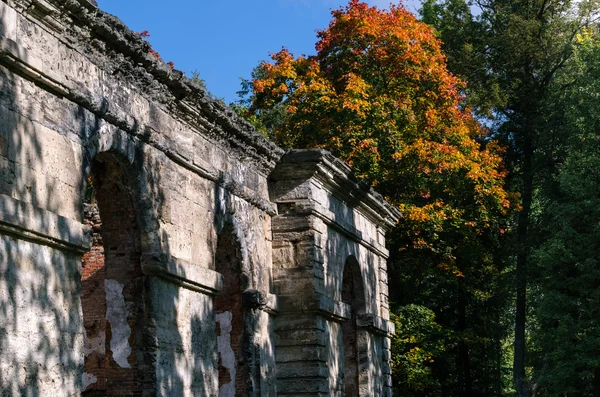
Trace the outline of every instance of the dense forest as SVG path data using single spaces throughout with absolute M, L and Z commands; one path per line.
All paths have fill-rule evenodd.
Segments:
M 348 163 L 404 214 L 389 241 L 393 321 L 396 325 L 392 359 L 395 396 L 600 396 L 600 36 L 598 21 L 600 6 L 597 0 L 425 0 L 417 17 L 398 4 L 384 11 L 353 0 L 346 7 L 333 11 L 329 27 L 319 32 L 314 56 L 295 56 L 285 48 L 257 66 L 242 84 L 241 100 L 232 106 L 270 139 L 285 147 L 318 147 L 328 149 Z

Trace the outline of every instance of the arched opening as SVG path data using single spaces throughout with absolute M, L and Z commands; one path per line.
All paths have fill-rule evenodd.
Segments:
M 244 326 L 244 316 L 242 304 L 242 292 L 247 288 L 248 280 L 242 275 L 241 266 L 241 250 L 230 228 L 226 227 L 219 235 L 215 255 L 215 270 L 224 276 L 224 284 L 220 294 L 215 298 L 214 307 L 217 331 L 218 364 L 219 386 L 219 397 L 242 397 L 248 395 L 247 378 L 247 372 L 243 358 L 242 349 Z
M 86 202 L 84 206 L 84 222 L 93 228 L 93 244 L 91 250 L 83 256 L 82 271 L 82 294 L 81 299 L 84 327 L 84 355 L 83 396 L 141 395 L 143 388 L 143 377 L 139 370 L 142 358 L 139 328 L 143 317 L 142 283 L 143 279 L 140 262 L 140 236 L 134 209 L 134 200 L 131 179 L 116 156 L 105 153 L 97 156 L 93 163 L 86 193 Z
M 346 397 L 352 397 L 359 396 L 359 356 L 357 326 L 357 314 L 364 312 L 363 285 L 359 262 L 353 257 L 349 257 L 344 266 L 342 282 L 342 301 L 350 306 L 351 310 L 351 315 L 349 319 L 343 322 L 342 326 L 343 336 L 344 388 Z

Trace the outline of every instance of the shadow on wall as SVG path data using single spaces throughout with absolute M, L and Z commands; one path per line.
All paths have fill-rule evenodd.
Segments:
M 101 153 L 94 157 L 93 180 L 104 193 L 104 199 L 98 199 L 105 259 L 106 336 L 104 341 L 106 354 L 104 362 L 105 368 L 112 368 L 116 371 L 99 371 L 104 377 L 103 382 L 89 383 L 87 391 L 101 390 L 104 383 L 110 396 L 111 388 L 131 388 L 130 392 L 146 396 L 164 395 L 183 396 L 210 396 L 214 349 L 206 346 L 206 341 L 213 334 L 209 315 L 212 311 L 211 297 L 183 288 L 176 280 L 141 274 L 141 258 L 161 258 L 159 265 L 185 279 L 185 269 L 171 257 L 168 235 L 160 227 L 158 220 L 163 209 L 164 195 L 161 172 L 164 168 L 165 156 L 144 147 L 141 142 L 113 128 L 113 138 L 106 143 L 93 143 L 89 147 L 103 147 L 111 153 Z M 99 376 L 87 373 L 87 362 L 84 380 L 97 380 Z M 109 187 L 104 189 L 98 175 L 103 173 Z M 118 307 L 120 303 L 126 310 L 108 310 L 111 306 Z M 120 356 L 116 360 L 113 348 L 113 343 Z M 116 295 L 113 288 L 109 289 L 111 284 L 118 287 Z M 120 330 L 116 333 L 114 322 Z M 100 135 L 92 139 L 103 139 Z M 131 238 L 138 242 L 130 243 Z M 98 161 L 104 169 L 98 167 Z
M 0 396 L 80 395 L 84 383 L 93 384 L 91 377 L 84 377 L 84 354 L 104 349 L 106 356 L 120 367 L 136 367 L 144 387 L 143 395 L 211 396 L 210 379 L 214 349 L 205 348 L 207 337 L 215 334 L 208 316 L 212 312 L 212 299 L 155 276 L 142 275 L 139 269 L 140 253 L 170 254 L 167 236 L 150 237 L 158 228 L 157 214 L 161 212 L 162 186 L 159 172 L 163 161 L 168 161 L 162 153 L 149 156 L 142 148 L 142 144 L 65 99 L 58 98 L 0 65 Z M 84 326 L 81 305 L 81 256 L 85 252 L 50 240 L 40 243 L 38 236 L 28 236 L 8 224 L 34 224 L 37 230 L 50 230 L 60 235 L 58 241 L 73 241 L 81 237 L 63 218 L 58 218 L 44 210 L 58 213 L 74 220 L 82 219 L 86 172 L 95 160 L 106 160 L 114 154 L 97 153 L 101 146 L 103 151 L 123 155 L 127 148 L 137 148 L 133 157 L 116 161 L 123 167 L 134 167 L 127 187 L 134 214 L 129 225 L 114 225 L 116 248 L 108 262 L 116 264 L 108 272 L 126 269 L 121 275 L 90 276 L 96 284 L 116 279 L 110 296 L 124 297 L 119 308 L 113 305 L 113 313 L 119 310 L 135 314 L 115 317 L 104 310 L 104 337 L 103 349 L 88 340 L 84 343 Z M 83 148 L 83 164 L 71 164 L 67 158 L 53 157 L 48 145 L 52 141 L 69 148 Z M 121 347 L 110 347 L 118 327 L 134 331 L 120 333 Z M 135 250 L 119 250 L 119 244 L 133 236 Z M 77 174 L 70 186 L 52 174 Z M 182 309 L 182 298 L 188 307 L 199 302 L 193 315 L 188 318 Z M 101 144 L 102 135 L 113 134 L 112 144 Z M 18 202 L 26 202 L 34 207 L 28 210 Z M 52 220 L 63 219 L 57 229 Z M 105 243 L 104 253 L 114 247 Z M 124 260 L 136 266 L 121 266 Z M 106 287 L 103 294 L 105 299 L 110 295 Z M 185 276 L 183 268 L 173 270 Z M 110 380 L 105 372 L 105 384 Z
M 76 240 L 72 229 L 65 227 L 53 229 L 52 218 L 40 208 L 53 210 L 61 205 L 56 180 L 42 174 L 48 153 L 43 151 L 38 133 L 41 126 L 37 121 L 43 106 L 38 100 L 25 97 L 24 93 L 34 92 L 40 89 L 29 82 L 24 82 L 4 66 L 0 66 L 0 169 L 1 219 L 6 222 L 0 224 L 0 393 L 3 397 L 36 396 L 48 391 L 61 395 L 76 393 L 79 381 L 75 375 L 82 370 L 81 343 L 81 317 L 79 311 L 79 288 L 78 273 L 80 253 L 61 250 L 51 245 L 37 245 L 33 239 L 24 239 L 19 230 L 8 227 L 7 223 L 31 224 L 38 230 L 52 230 L 64 241 Z M 10 199 L 11 197 L 30 203 L 37 208 L 32 212 Z M 4 35 L 5 26 L 0 26 L 0 36 Z M 39 172 L 40 178 L 33 177 Z
M 133 394 L 141 394 L 144 385 L 152 387 L 152 375 L 145 373 L 151 367 L 145 363 L 146 353 L 144 349 L 144 319 L 148 317 L 141 261 L 141 249 L 140 234 L 134 208 L 135 196 L 131 181 L 133 173 L 124 171 L 128 168 L 123 158 L 111 153 L 101 153 L 94 158 L 86 200 L 90 201 L 84 211 L 85 221 L 90 222 L 94 232 L 92 251 L 83 257 L 81 302 L 84 322 L 84 351 L 85 361 L 83 379 L 84 396 L 101 391 L 109 395 L 115 395 L 123 391 Z
M 331 339 L 330 350 L 330 362 L 332 372 L 337 375 L 330 379 L 332 390 L 344 390 L 345 396 L 358 396 L 381 393 L 381 385 L 370 384 L 370 379 L 382 379 L 381 355 L 377 353 L 381 348 L 371 344 L 382 344 L 381 336 L 368 335 L 368 331 L 359 329 L 358 324 L 358 317 L 367 314 L 378 316 L 380 311 L 376 304 L 377 295 L 379 290 L 378 277 L 379 266 L 375 254 L 343 234 L 330 227 L 327 234 L 326 249 L 327 276 L 325 282 L 326 290 L 334 292 L 333 298 L 351 306 L 350 319 L 343 322 L 337 331 L 337 338 Z M 334 221 L 358 232 L 360 238 L 369 238 L 368 234 L 363 231 L 364 226 L 358 222 L 352 202 L 343 205 L 335 200 L 330 200 L 328 209 L 334 214 Z
M 248 279 L 242 274 L 241 261 L 241 251 L 233 233 L 233 226 L 228 223 L 218 235 L 215 259 L 215 270 L 223 275 L 224 279 L 223 291 L 214 299 L 214 308 L 217 332 L 218 369 L 219 377 L 219 394 L 227 396 L 242 395 L 248 395 L 247 384 L 247 365 L 242 354 L 243 345 L 244 317 L 242 305 L 242 293 L 248 286 Z
M 357 263 L 360 271 L 360 275 L 365 285 L 364 294 L 368 293 L 366 288 L 377 286 L 370 286 L 364 281 L 371 280 L 379 280 L 375 272 L 379 270 L 373 262 L 372 254 L 365 249 L 359 250 L 360 244 L 342 234 L 330 228 L 332 234 L 328 235 L 326 246 L 327 262 L 336 265 L 327 270 L 333 272 L 326 281 L 326 289 L 336 292 L 341 295 L 342 289 L 343 272 L 347 260 L 352 256 Z M 334 215 L 334 221 L 339 224 L 343 225 L 356 232 L 360 238 L 368 238 L 362 230 L 363 225 L 360 225 L 355 214 L 354 208 L 356 204 L 349 202 L 344 205 L 334 199 L 330 199 L 328 208 Z M 375 308 L 365 306 L 364 310 L 371 313 Z M 341 296 L 335 296 L 334 299 L 341 300 Z M 361 251 L 369 255 L 361 255 Z M 366 296 L 365 294 L 362 303 L 366 303 L 364 299 Z
M 145 328 L 147 345 L 149 356 L 156 366 L 156 392 L 152 395 L 195 397 L 208 397 L 214 395 L 216 344 L 212 297 L 203 293 L 184 288 L 180 285 L 155 276 L 146 276 L 145 287 L 149 296 L 149 312 L 151 316 Z M 173 187 L 162 176 L 166 163 L 171 161 L 164 153 L 145 147 L 145 151 L 140 149 L 135 163 L 137 167 L 137 187 L 140 192 L 141 230 L 145 235 L 149 235 L 160 227 L 159 222 L 164 209 L 166 190 Z M 169 261 L 169 269 L 183 278 L 187 277 L 185 269 L 179 263 L 172 261 L 169 237 L 163 228 L 153 244 L 147 241 L 145 250 L 151 253 L 158 252 Z M 150 114 L 151 119 L 160 117 L 158 108 L 151 103 Z M 148 240 L 155 239 L 149 236 Z
M 343 343 L 344 378 L 343 382 L 344 386 L 345 396 L 359 396 L 359 377 L 360 373 L 359 356 L 359 345 L 357 329 L 357 315 L 365 312 L 364 297 L 365 291 L 359 261 L 353 256 L 349 256 L 344 265 L 342 287 L 342 301 L 351 307 L 350 318 L 342 323 Z
M 262 311 L 266 305 L 266 295 L 257 284 L 256 270 L 251 260 L 247 245 L 248 233 L 243 229 L 245 224 L 237 218 L 235 202 L 230 193 L 217 184 L 215 191 L 215 210 L 214 225 L 217 232 L 217 238 L 214 258 L 215 270 L 224 276 L 223 291 L 214 299 L 217 334 L 219 396 L 249 396 L 272 395 L 274 391 L 271 379 L 267 379 L 269 370 L 261 370 L 261 365 L 268 365 L 274 362 L 273 352 L 268 340 L 262 337 L 262 332 L 269 332 L 262 320 L 268 315 Z

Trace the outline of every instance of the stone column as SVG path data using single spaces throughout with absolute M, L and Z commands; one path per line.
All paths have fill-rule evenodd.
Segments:
M 388 253 L 384 245 L 385 232 L 397 222 L 400 214 L 362 181 L 353 177 L 350 167 L 326 152 L 318 150 L 292 150 L 285 155 L 270 177 L 271 200 L 277 204 L 278 214 L 272 219 L 273 241 L 273 270 L 274 290 L 279 299 L 279 315 L 274 326 L 277 337 L 276 355 L 278 392 L 303 396 L 343 396 L 350 393 L 360 396 L 390 396 L 389 337 L 393 332 L 393 326 L 389 321 L 387 278 L 385 263 Z M 351 277 L 351 290 L 347 297 L 343 298 L 343 281 L 346 277 Z M 352 370 L 346 374 L 345 362 L 353 363 Z M 345 275 L 345 266 L 352 266 L 350 276 Z M 352 349 L 347 357 L 344 353 L 345 348 Z

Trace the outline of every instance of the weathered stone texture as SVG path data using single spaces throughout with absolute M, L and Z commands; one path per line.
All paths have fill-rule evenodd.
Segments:
M 6 235 L 0 235 L 0 388 L 3 396 L 45 395 L 50 396 L 74 395 L 80 391 L 83 366 L 83 344 L 82 319 L 79 298 L 78 268 L 80 264 L 80 258 L 73 254 Z
M 394 331 L 388 320 L 385 233 L 400 215 L 360 181 L 354 179 L 348 166 L 323 151 L 284 151 L 268 141 L 226 107 L 210 98 L 203 89 L 149 54 L 149 44 L 114 17 L 98 10 L 93 0 L 0 0 L 0 396 L 67 396 L 99 394 L 135 396 L 342 396 L 347 389 L 344 351 L 356 350 L 358 396 L 389 396 L 389 337 Z M 343 283 L 349 276 L 356 287 L 350 300 L 344 298 Z
M 350 169 L 325 151 L 292 151 L 286 154 L 271 175 L 271 199 L 278 204 L 279 214 L 273 218 L 273 248 L 274 286 L 279 298 L 281 314 L 276 321 L 280 343 L 275 355 L 278 367 L 278 390 L 301 395 L 390 395 L 391 390 L 383 371 L 384 363 L 383 356 L 389 352 L 389 344 L 383 344 L 393 332 L 387 302 L 387 279 L 381 279 L 381 264 L 385 262 L 388 254 L 381 237 L 397 218 L 397 213 L 375 193 L 352 178 Z M 309 364 L 321 371 L 299 382 L 296 370 L 289 362 Z

